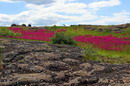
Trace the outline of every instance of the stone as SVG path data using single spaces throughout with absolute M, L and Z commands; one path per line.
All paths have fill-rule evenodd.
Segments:
M 50 64 L 48 68 L 49 70 L 54 71 L 63 71 L 69 69 L 69 68 L 66 64 L 61 62 L 61 63 Z
M 31 74 L 16 74 L 12 77 L 15 78 L 17 78 L 17 81 L 15 82 L 22 82 L 26 81 L 31 82 L 36 82 L 40 81 L 51 82 L 52 80 L 52 79 L 51 75 L 44 74 L 42 73 L 43 74 L 33 73 Z
M 29 68 L 29 70 L 36 73 L 37 72 L 38 73 L 39 71 L 39 73 L 45 70 L 46 69 L 40 66 L 33 66 Z
M 84 85 L 93 84 L 97 83 L 99 79 L 97 77 L 93 76 L 91 77 L 84 77 L 79 79 L 81 85 Z
M 105 69 L 105 67 L 100 65 L 95 64 L 94 63 L 93 68 L 95 71 L 100 71 Z
M 66 58 L 62 60 L 64 61 L 64 62 L 72 65 L 76 65 L 79 64 L 79 61 L 75 59 Z
M 76 71 L 72 73 L 72 75 L 77 76 L 83 77 L 88 76 L 92 75 L 91 74 L 91 73 L 84 70 L 78 70 L 80 71 Z
M 88 61 L 84 60 L 82 55 L 83 55 L 82 49 L 81 49 L 77 47 L 66 45 L 56 45 L 33 41 L 27 41 L 8 39 L 4 39 L 4 43 L 1 38 L 0 41 L 0 46 L 5 46 L 3 53 L 4 55 L 3 62 L 4 60 L 2 69 L 0 69 L 0 86 L 108 86 L 125 85 L 127 86 L 129 83 L 129 78 L 130 64 L 121 64 L 115 65 L 117 64 L 112 64 L 102 63 L 94 61 Z
M 56 77 L 54 77 L 55 81 L 60 82 L 60 81 L 64 81 L 65 79 L 65 73 L 63 72 L 58 72 L 57 74 L 56 72 Z
M 81 66 L 79 67 L 86 69 L 90 68 L 91 67 L 93 66 L 89 63 L 84 63 L 79 65 Z
M 71 80 L 67 83 L 64 83 L 63 86 L 79 86 L 79 82 L 80 84 L 79 79 L 82 77 L 78 77 L 76 78 Z
M 61 57 L 61 55 L 52 53 L 44 53 L 44 56 L 46 60 L 59 60 Z

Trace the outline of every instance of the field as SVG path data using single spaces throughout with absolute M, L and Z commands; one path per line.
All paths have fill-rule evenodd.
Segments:
M 42 29 L 32 29 L 25 27 L 0 27 L 0 37 L 3 38 L 8 38 L 21 40 L 30 40 L 47 42 L 48 43 L 52 43 L 57 44 L 55 43 L 62 44 L 69 44 L 73 46 L 77 46 L 82 48 L 84 51 L 84 59 L 89 60 L 93 60 L 101 62 L 117 64 L 118 63 L 130 63 L 130 28 L 125 28 L 121 31 L 111 31 L 111 29 L 105 29 L 101 30 L 100 28 L 111 28 L 111 26 L 91 26 L 97 29 L 92 30 L 88 29 L 85 29 L 86 26 L 49 26 L 51 27 L 47 26 Z

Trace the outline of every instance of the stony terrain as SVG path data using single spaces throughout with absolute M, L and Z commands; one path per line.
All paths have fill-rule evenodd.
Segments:
M 4 48 L 3 53 L 4 51 L 4 55 L 3 64 L 0 70 L 0 86 L 130 86 L 130 64 L 115 64 L 117 65 L 111 64 L 103 63 L 91 61 L 87 61 L 83 60 L 83 50 L 79 48 L 67 45 L 54 45 L 41 42 L 32 42 L 20 41 L 9 39 L 0 39 L 0 46 Z

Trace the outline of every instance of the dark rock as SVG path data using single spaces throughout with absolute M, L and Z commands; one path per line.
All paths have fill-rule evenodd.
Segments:
M 58 82 L 65 81 L 66 76 L 64 72 L 57 72 L 55 77 L 54 78 L 55 81 Z
M 61 63 L 56 62 L 58 63 L 50 64 L 48 68 L 48 69 L 52 71 L 63 71 L 69 69 L 68 65 L 65 65 L 67 64 L 60 62 Z
M 83 50 L 77 47 L 75 47 L 67 45 L 58 45 L 48 44 L 41 42 L 33 42 L 21 41 L 9 39 L 0 39 L 0 46 L 4 46 L 4 55 L 3 62 L 2 66 L 0 70 L 0 86 L 107 86 L 126 85 L 130 84 L 129 79 L 130 81 L 130 64 L 120 64 L 118 65 L 101 63 L 93 61 L 89 61 L 83 60 L 83 54 L 82 52 Z
M 75 59 L 66 58 L 62 60 L 64 61 L 64 62 L 69 64 L 72 65 L 79 65 L 80 62 L 79 61 Z
M 93 84 L 97 83 L 99 79 L 97 77 L 93 76 L 94 77 L 84 77 L 79 79 L 80 83 L 80 85 L 84 85 Z
M 68 82 L 63 84 L 63 86 L 79 86 L 80 82 L 79 79 L 82 77 L 77 77 L 73 79 Z

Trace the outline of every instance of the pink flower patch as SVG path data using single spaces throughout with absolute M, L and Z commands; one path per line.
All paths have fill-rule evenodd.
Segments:
M 30 30 L 24 30 L 21 28 L 8 28 L 11 30 L 17 33 L 20 33 L 22 35 L 15 37 L 12 38 L 16 38 L 27 39 L 36 40 L 47 41 L 51 41 L 50 38 L 53 37 L 53 36 L 55 33 L 46 29 Z
M 127 38 L 121 39 L 123 38 L 120 38 L 114 37 L 110 35 L 106 36 L 95 36 L 87 35 L 85 36 L 78 36 L 74 37 L 74 40 L 81 42 L 88 43 L 95 45 L 95 47 L 96 47 L 107 50 L 124 51 L 122 50 L 126 48 L 127 48 L 126 45 L 130 45 L 130 41 L 124 40 L 125 39 Z

